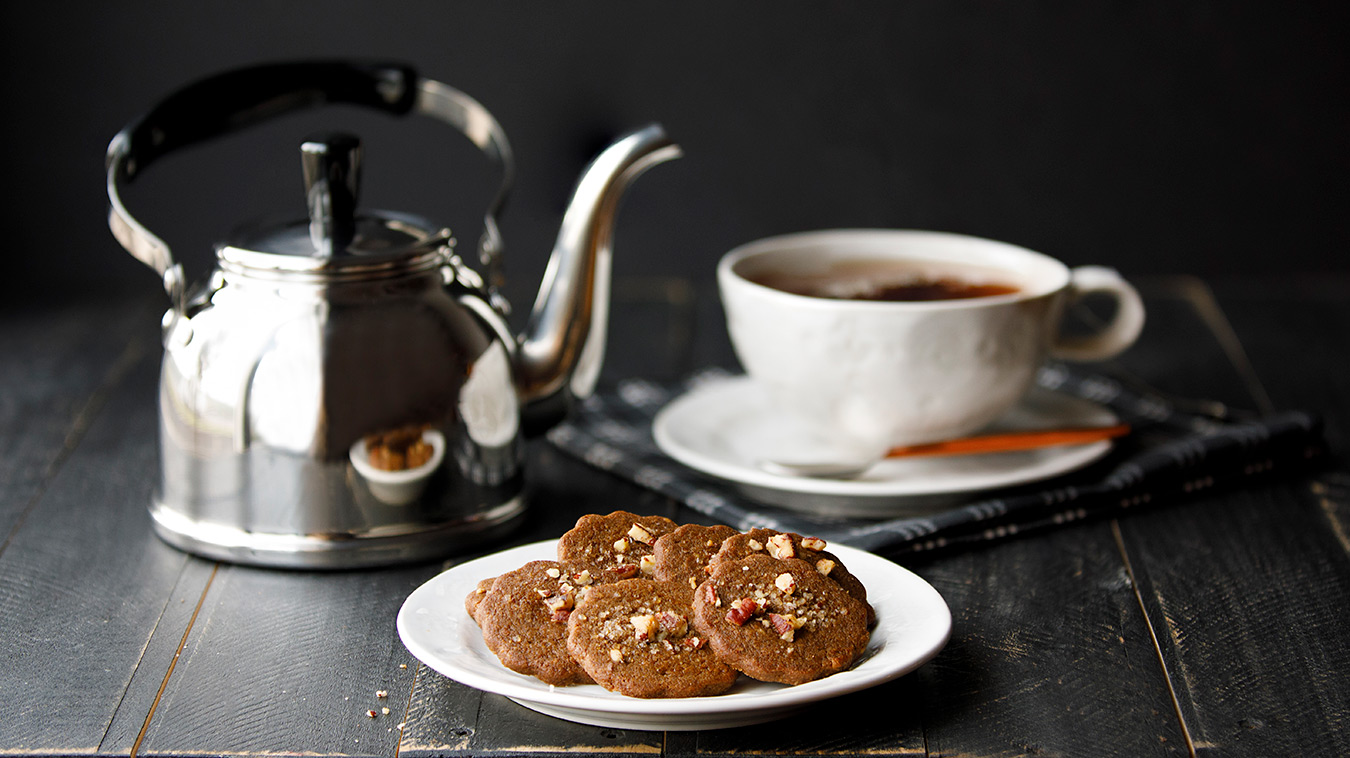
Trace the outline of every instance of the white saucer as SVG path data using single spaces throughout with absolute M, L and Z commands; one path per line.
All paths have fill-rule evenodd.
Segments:
M 426 582 L 408 597 L 397 615 L 397 630 L 408 651 L 431 668 L 463 684 L 508 697 L 526 707 L 562 719 L 609 728 L 675 731 L 711 729 L 748 725 L 780 718 L 822 700 L 872 687 L 908 673 L 938 653 L 948 640 L 952 625 L 951 611 L 937 591 L 921 578 L 898 565 L 870 553 L 834 543 L 829 548 L 868 589 L 868 599 L 876 611 L 877 623 L 863 657 L 851 668 L 822 679 L 793 687 L 740 678 L 729 692 L 713 697 L 643 699 L 627 697 L 592 684 L 558 688 L 506 669 L 484 645 L 481 632 L 464 610 L 464 599 L 480 580 L 512 570 L 531 560 L 556 559 L 556 541 L 545 541 L 513 548 L 456 566 Z
M 756 462 L 763 459 L 797 460 L 830 459 L 830 445 L 794 419 L 769 408 L 765 397 L 748 377 L 742 376 L 707 382 L 670 402 L 654 418 L 653 435 L 658 447 L 672 458 L 692 468 L 731 482 L 757 500 L 789 509 L 831 516 L 889 517 L 928 512 L 976 492 L 1038 481 L 1075 470 L 1101 458 L 1113 447 L 1110 441 L 1005 453 L 885 460 L 855 479 L 840 480 L 779 475 L 763 471 Z M 1109 409 L 1086 400 L 1037 388 L 986 430 L 992 432 L 1025 429 L 1116 424 L 1118 419 Z

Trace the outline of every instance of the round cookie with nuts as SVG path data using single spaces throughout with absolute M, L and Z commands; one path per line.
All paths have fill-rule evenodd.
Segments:
M 691 591 L 677 584 L 644 579 L 633 580 L 593 586 L 568 619 L 567 649 L 593 679 L 604 688 L 634 697 L 647 698 L 693 697 L 719 694 L 732 687 L 739 673 L 717 657 L 707 641 L 694 630 L 689 621 Z
M 464 603 L 467 614 L 477 623 L 476 615 L 478 607 L 495 581 L 496 577 L 489 577 L 479 581 L 466 597 Z
M 714 565 L 712 576 L 695 591 L 692 604 L 694 628 L 706 638 L 718 658 L 756 680 L 799 685 L 846 669 L 865 649 L 869 639 L 866 607 L 811 564 L 798 558 L 774 558 L 767 555 L 751 555 L 739 562 L 722 561 Z
M 708 565 L 712 556 L 718 552 L 724 540 L 738 534 L 737 530 L 725 525 L 706 526 L 694 524 L 685 524 L 658 538 L 655 543 L 653 553 L 655 576 L 657 580 L 674 582 L 694 589 L 707 578 L 711 571 Z
M 472 615 L 481 628 L 485 644 L 504 666 L 518 673 L 533 676 L 551 685 L 567 685 L 587 683 L 593 681 L 566 650 L 567 621 L 580 595 L 584 596 L 589 589 L 572 584 L 572 573 L 555 561 L 531 561 L 520 568 L 500 575 L 477 602 Z
M 830 578 L 866 607 L 869 627 L 875 623 L 875 613 L 867 599 L 866 589 L 860 580 L 850 572 L 836 556 L 826 550 L 827 544 L 825 540 L 814 537 L 805 537 L 796 533 L 757 528 L 727 538 L 710 561 L 713 566 L 724 561 L 736 563 L 751 555 L 762 554 L 778 559 L 793 558 L 803 560 L 815 567 L 821 574 Z
M 558 543 L 558 561 L 588 569 L 595 583 L 608 583 L 614 581 L 653 575 L 654 569 L 653 549 L 658 538 L 676 529 L 676 522 L 661 516 L 641 516 L 625 511 L 616 511 L 606 515 L 589 514 L 581 517 L 573 528 L 562 535 Z

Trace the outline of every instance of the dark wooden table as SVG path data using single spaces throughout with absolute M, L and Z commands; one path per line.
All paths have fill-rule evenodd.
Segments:
M 1143 339 L 1115 365 L 1167 391 L 1259 410 L 1302 407 L 1324 414 L 1333 453 L 1329 467 L 1237 491 L 1202 492 L 1186 500 L 909 564 L 942 593 L 955 614 L 954 635 L 945 650 L 916 672 L 882 687 L 829 701 L 790 721 L 703 733 L 632 732 L 568 724 L 458 684 L 419 664 L 398 641 L 393 619 L 406 595 L 456 560 L 391 569 L 328 573 L 259 570 L 200 560 L 171 549 L 153 537 L 145 507 L 156 471 L 154 400 L 161 300 L 156 297 L 0 311 L 0 755 L 534 755 L 576 752 L 688 755 L 1160 756 L 1350 756 L 1350 479 L 1342 457 L 1350 392 L 1350 280 L 1266 281 L 1208 286 L 1183 277 L 1140 281 L 1151 314 Z M 607 376 L 642 374 L 664 379 L 727 356 L 713 292 L 680 282 L 620 281 Z M 531 447 L 531 517 L 506 544 L 557 536 L 580 514 L 622 507 L 697 522 L 702 517 L 534 442 Z

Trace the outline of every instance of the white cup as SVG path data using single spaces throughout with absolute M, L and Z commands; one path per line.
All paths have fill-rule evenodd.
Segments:
M 772 237 L 743 245 L 727 253 L 718 265 L 718 282 L 732 344 L 747 375 L 764 390 L 773 408 L 800 418 L 827 438 L 860 451 L 946 439 L 975 433 L 1022 399 L 1047 356 L 1076 361 L 1104 360 L 1132 345 L 1144 323 L 1144 309 L 1136 290 L 1111 269 L 1089 266 L 1071 269 L 1053 258 L 1015 245 L 957 234 L 902 230 L 827 230 Z M 772 274 L 822 278 L 841 265 L 857 267 L 859 261 L 902 262 L 907 266 L 969 279 L 973 272 L 1017 289 L 1013 293 L 973 298 L 909 302 L 843 299 L 790 293 L 754 281 Z M 1068 337 L 1060 331 L 1065 306 L 1094 292 L 1115 300 L 1115 316 L 1094 335 Z

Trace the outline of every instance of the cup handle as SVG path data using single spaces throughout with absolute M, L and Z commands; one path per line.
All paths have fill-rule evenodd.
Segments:
M 1049 352 L 1053 357 L 1073 361 L 1099 361 L 1115 356 L 1133 344 L 1142 330 L 1145 318 L 1145 312 L 1139 293 L 1113 269 L 1097 266 L 1085 266 L 1071 269 L 1066 304 L 1078 302 L 1090 294 L 1108 294 L 1116 301 L 1116 311 L 1113 319 L 1094 334 L 1080 337 L 1067 337 L 1061 334 L 1054 336 Z

